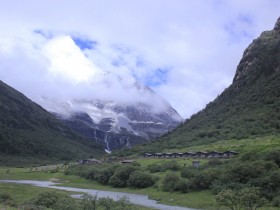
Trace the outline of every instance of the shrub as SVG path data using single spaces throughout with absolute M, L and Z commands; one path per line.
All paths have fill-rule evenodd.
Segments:
M 198 172 L 198 170 L 196 168 L 192 167 L 188 167 L 181 169 L 181 177 L 190 179 L 194 177 L 195 177 Z
M 122 166 L 118 168 L 117 169 L 112 177 L 110 178 L 109 183 L 111 185 L 114 187 L 123 187 L 127 186 L 127 182 L 131 173 L 135 171 L 138 168 L 131 166 Z
M 277 196 L 273 199 L 272 204 L 274 207 L 280 207 L 280 195 L 278 196 Z
M 87 179 L 95 180 L 98 173 L 98 170 L 96 168 L 92 167 L 86 167 L 86 169 L 83 173 L 83 177 Z
M 57 210 L 65 209 L 66 210 L 72 210 L 76 209 L 75 203 L 74 199 L 69 196 L 62 193 L 60 193 L 56 191 L 49 191 L 41 193 L 38 196 L 33 199 L 32 203 L 37 206 L 43 206 L 49 208 L 51 208 Z
M 171 192 L 175 190 L 177 184 L 180 180 L 179 176 L 174 173 L 171 173 L 167 174 L 164 178 L 162 183 L 162 187 L 163 191 Z
M 129 201 L 127 197 L 123 197 L 116 201 L 108 197 L 104 198 L 102 198 L 98 199 L 98 205 L 104 208 L 104 210 L 130 210 L 132 209 Z
M 250 151 L 250 152 L 245 153 L 241 155 L 240 160 L 243 161 L 254 161 L 258 159 L 260 158 L 258 157 L 260 157 L 258 152 L 254 151 Z
M 13 206 L 17 205 L 16 204 L 12 197 L 9 193 L 3 192 L 5 193 L 0 193 L 0 203 L 2 203 L 6 205 Z
M 23 210 L 46 210 L 46 207 L 38 206 L 37 206 L 33 204 L 27 203 L 23 203 L 25 204 L 21 204 L 18 208 L 18 209 Z
M 222 206 L 226 206 L 232 210 L 238 210 L 242 208 L 250 210 L 255 210 L 260 207 L 264 205 L 267 201 L 262 197 L 260 192 L 258 188 L 245 188 L 239 191 L 227 190 L 225 190 L 221 191 L 216 197 L 216 201 L 218 205 Z
M 164 171 L 169 170 L 176 171 L 180 169 L 180 167 L 176 161 L 175 160 L 171 160 L 173 161 L 170 161 L 163 163 L 162 167 Z
M 115 172 L 117 168 L 117 166 L 111 166 L 109 167 L 108 167 L 104 169 L 99 170 L 95 178 L 96 178 L 96 180 L 100 183 L 105 185 L 106 183 L 107 185 L 110 179 L 113 175 Z
M 240 202 L 242 206 L 246 209 L 251 210 L 255 210 L 258 208 L 263 206 L 267 201 L 262 197 L 259 189 L 257 188 L 251 187 L 253 188 L 245 188 L 241 190 L 238 194 L 240 197 Z
M 149 166 L 147 167 L 150 173 L 154 173 L 163 171 L 163 169 L 161 165 L 159 164 L 149 164 L 151 165 L 147 165 Z
M 93 210 L 97 209 L 97 195 L 93 195 L 89 194 L 85 193 L 87 194 L 83 194 L 81 198 L 82 199 L 81 201 L 81 205 L 83 210 Z
M 63 196 L 59 197 L 59 198 L 55 204 L 53 208 L 55 210 L 76 210 L 78 209 L 76 205 L 75 200 L 69 196 Z
M 13 200 L 10 194 L 5 192 L 4 193 L 0 193 L 0 203 L 4 203 L 10 200 Z
M 152 175 L 141 171 L 134 171 L 134 172 L 130 174 L 128 182 L 130 186 L 137 188 L 145 188 L 151 186 L 155 183 L 155 180 Z
M 175 191 L 179 191 L 183 193 L 185 193 L 189 192 L 191 188 L 191 184 L 189 180 L 185 179 L 180 179 L 180 181 L 176 184 L 174 189 Z
M 274 161 L 280 168 L 280 151 L 278 148 L 277 150 L 273 150 L 269 152 L 265 155 L 265 160 L 267 160 Z
M 241 183 L 246 183 L 251 179 L 260 177 L 267 172 L 263 164 L 259 161 L 257 162 L 244 162 L 239 163 L 239 162 L 231 166 L 231 167 L 228 172 L 228 176 L 229 180 L 230 180 Z
M 103 207 L 104 209 L 105 210 L 113 210 L 114 208 L 114 202 L 116 202 L 112 199 L 108 197 L 104 198 L 99 198 L 98 201 L 98 205 Z
M 214 158 L 215 159 L 211 159 L 208 161 L 208 165 L 211 166 L 218 166 L 222 164 L 222 161 L 220 159 Z
M 225 206 L 232 210 L 239 210 L 240 208 L 240 198 L 235 191 L 229 190 L 222 190 L 216 197 L 216 203 L 220 206 Z
M 212 184 L 218 177 L 218 171 L 220 170 L 209 169 L 208 170 L 200 171 L 191 179 L 192 183 L 192 187 L 195 189 L 201 190 L 205 189 L 209 189 Z

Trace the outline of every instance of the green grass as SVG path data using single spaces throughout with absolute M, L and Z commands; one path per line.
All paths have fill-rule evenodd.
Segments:
M 232 150 L 237 151 L 241 153 L 252 151 L 263 151 L 267 149 L 276 148 L 280 148 L 280 137 L 274 136 L 269 136 L 265 137 L 251 138 L 246 139 L 236 140 L 228 140 L 218 141 L 213 143 L 201 145 L 187 147 L 187 148 L 176 150 L 177 149 L 170 150 L 170 152 L 174 152 L 176 151 L 180 152 L 187 151 L 195 151 L 193 152 L 202 151 L 223 151 Z
M 152 199 L 158 200 L 160 203 L 172 205 L 177 205 L 189 207 L 202 208 L 207 206 L 214 205 L 214 198 L 211 193 L 206 191 L 202 192 L 198 192 L 185 194 L 179 193 L 171 193 L 159 191 L 156 188 L 152 187 L 144 189 L 118 188 L 114 188 L 106 185 L 102 185 L 95 181 L 87 180 L 77 176 L 67 176 L 60 172 L 56 173 L 44 172 L 41 171 L 37 172 L 30 172 L 30 168 L 16 168 L 0 167 L 0 179 L 14 179 L 18 180 L 22 179 L 33 180 L 55 180 L 60 183 L 62 183 L 61 186 L 74 187 L 80 188 L 101 190 L 119 192 L 123 192 L 148 195 Z M 5 189 L 14 194 L 19 194 L 16 200 L 20 201 L 31 198 L 43 190 L 48 190 L 40 188 L 25 185 L 21 185 L 2 183 L 0 186 L 5 186 Z M 160 174 L 164 175 L 164 173 L 155 173 L 158 175 Z M 31 193 L 27 192 L 30 188 Z M 143 207 L 144 210 L 148 208 Z M 9 173 L 6 171 L 9 170 Z
M 23 202 L 29 200 L 30 200 L 40 193 L 48 191 L 55 191 L 55 190 L 47 188 L 36 187 L 28 185 L 22 184 L 4 183 L 0 183 L 0 193 L 4 193 L 2 192 L 8 193 L 11 195 L 17 205 L 19 205 Z M 71 192 L 61 191 L 64 192 L 66 194 L 71 194 Z
M 142 159 L 138 159 L 136 162 L 140 163 L 141 167 L 144 167 L 146 169 L 148 165 L 160 163 L 161 164 L 167 162 L 169 162 L 175 159 L 179 166 L 184 167 L 184 166 L 188 166 L 192 165 L 192 161 L 195 159 L 187 158 L 140 158 Z M 207 162 L 209 160 L 205 159 L 201 159 L 201 164 L 203 164 Z
M 60 172 L 56 173 L 44 172 L 41 171 L 37 172 L 30 172 L 28 168 L 18 168 L 0 167 L 0 179 L 14 179 L 21 180 L 19 179 L 40 180 L 54 180 L 60 183 L 62 183 L 61 186 L 74 187 L 80 188 L 101 190 L 119 192 L 124 192 L 131 193 L 148 195 L 152 199 L 159 201 L 159 203 L 171 205 L 175 205 L 193 208 L 213 210 L 218 208 L 215 204 L 215 196 L 209 191 L 205 191 L 186 193 L 186 194 L 174 192 L 172 193 L 160 191 L 156 187 L 152 187 L 144 189 L 120 188 L 115 188 L 106 185 L 102 185 L 95 181 L 87 180 L 77 176 L 67 176 Z M 30 199 L 40 193 L 50 189 L 41 188 L 28 185 L 0 183 L 0 193 L 2 189 L 3 190 L 13 195 L 17 203 Z M 161 161 L 160 159 L 152 160 L 142 159 L 138 161 L 144 164 L 148 164 L 152 162 Z M 165 172 L 155 173 L 161 177 L 165 175 Z M 267 208 L 261 210 L 276 210 L 277 208 Z M 137 206 L 138 209 L 149 209 L 151 208 L 141 207 Z M 64 192 L 70 194 L 72 192 Z M 9 173 L 6 171 L 9 170 Z
M 0 179 L 14 179 L 21 180 L 19 179 L 36 180 L 54 180 L 61 183 L 64 186 L 82 188 L 86 188 L 109 191 L 134 193 L 147 195 L 152 199 L 158 200 L 160 203 L 172 205 L 176 205 L 195 208 L 212 209 L 218 209 L 215 206 L 214 195 L 209 191 L 205 191 L 186 193 L 186 194 L 174 192 L 175 193 L 163 192 L 158 189 L 164 176 L 171 171 L 154 173 L 153 174 L 161 178 L 156 185 L 157 186 L 144 189 L 120 188 L 115 188 L 106 185 L 102 185 L 95 181 L 87 180 L 77 176 L 67 176 L 63 174 L 63 165 L 53 165 L 49 166 L 39 166 L 31 168 L 22 168 L 0 167 Z M 250 151 L 256 151 L 261 152 L 271 148 L 280 148 L 280 142 L 278 137 L 269 136 L 271 137 L 246 139 L 238 140 L 234 140 L 220 141 L 206 145 L 194 146 L 180 150 L 183 151 L 200 151 L 219 150 L 217 151 L 234 150 L 240 152 L 240 154 Z M 149 164 L 163 163 L 174 160 L 173 158 L 140 158 L 135 160 L 142 165 L 140 166 L 146 169 Z M 181 166 L 190 165 L 193 159 L 176 158 L 177 163 Z M 60 171 L 57 173 L 51 173 L 51 170 L 55 169 L 60 166 Z M 209 159 L 201 159 L 202 164 L 206 163 Z

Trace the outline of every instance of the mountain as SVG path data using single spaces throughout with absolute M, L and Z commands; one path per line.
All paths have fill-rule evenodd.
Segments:
M 260 137 L 280 134 L 280 17 L 277 21 L 273 30 L 263 32 L 257 39 L 253 41 L 245 51 L 236 71 L 232 84 L 220 95 L 204 109 L 193 116 L 171 132 L 158 139 L 152 143 L 143 147 L 143 151 L 155 151 L 185 148 L 190 146 L 207 144 L 221 140 L 237 139 L 245 139 L 249 137 Z
M 41 107 L 30 100 L 22 94 L 4 83 L 0 80 L 0 152 L 1 156 L 22 157 L 29 157 L 41 159 L 52 159 L 69 160 L 77 158 L 87 157 L 91 155 L 96 156 L 104 153 L 100 146 L 90 141 L 83 138 L 74 132 Z
M 102 144 L 107 152 L 114 150 L 124 148 L 130 148 L 134 145 L 139 144 L 146 143 L 155 138 L 175 128 L 182 120 L 181 116 L 171 106 L 171 105 L 146 86 L 134 83 L 130 88 L 135 90 L 140 96 L 147 97 L 153 99 L 152 103 L 144 100 L 131 102 L 127 103 L 110 100 L 90 99 L 76 99 L 66 102 L 59 103 L 56 101 L 44 100 L 41 104 L 48 110 L 53 113 L 63 122 L 68 126 L 85 137 L 89 138 Z

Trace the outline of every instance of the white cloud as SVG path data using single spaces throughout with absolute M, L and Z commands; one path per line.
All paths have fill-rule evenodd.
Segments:
M 87 82 L 93 78 L 91 77 L 99 77 L 99 74 L 102 74 L 102 70 L 101 70 L 88 60 L 81 51 L 79 47 L 75 45 L 74 41 L 68 36 L 59 36 L 61 37 L 56 37 L 49 41 L 44 47 L 43 51 L 46 56 L 50 61 L 50 66 L 48 69 L 53 75 L 62 77 L 63 78 L 67 78 L 77 83 L 82 82 Z
M 117 91 L 116 75 L 127 78 L 130 83 L 134 81 L 133 77 L 137 78 L 142 82 L 154 84 L 154 90 L 167 99 L 185 118 L 204 107 L 206 103 L 212 100 L 230 84 L 245 47 L 264 30 L 271 30 L 279 15 L 280 5 L 279 0 L 230 0 L 226 1 L 216 0 L 198 0 L 194 1 L 178 0 L 152 0 L 137 0 L 133 1 L 123 0 L 91 1 L 57 0 L 39 1 L 32 0 L 22 1 L 9 0 L 0 2 L 0 79 L 12 85 L 33 99 L 39 92 L 48 93 L 52 92 L 61 97 L 75 93 L 85 95 L 82 84 L 77 84 L 75 88 L 65 88 L 65 81 L 59 84 L 60 90 L 55 87 L 56 81 L 50 73 L 44 70 L 49 67 L 59 75 L 67 73 L 69 80 L 75 78 L 76 82 L 81 82 L 92 76 L 97 69 L 110 73 L 109 82 Z M 82 52 L 73 45 L 71 49 L 67 49 L 63 46 L 56 49 L 47 56 L 41 50 L 49 40 L 32 32 L 39 29 L 56 37 L 74 36 L 83 37 L 97 42 L 94 49 L 86 49 Z M 64 62 L 65 54 L 69 50 L 74 53 L 72 58 L 80 58 L 76 61 Z M 158 78 L 157 69 L 168 69 L 163 83 Z M 74 71 L 74 66 L 83 66 L 81 72 Z M 115 97 L 126 98 L 120 96 L 124 93 L 119 91 Z M 68 65 L 65 70 L 61 65 L 62 61 Z M 31 80 L 37 88 L 29 86 Z M 47 88 L 41 85 L 48 83 Z

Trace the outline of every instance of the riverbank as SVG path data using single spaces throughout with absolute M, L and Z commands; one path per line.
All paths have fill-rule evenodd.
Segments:
M 131 203 L 137 205 L 162 210 L 196 210 L 194 209 L 188 208 L 175 206 L 171 206 L 162 204 L 158 204 L 157 201 L 149 199 L 148 196 L 144 195 L 135 194 L 119 192 L 105 191 L 99 190 L 87 189 L 68 187 L 59 186 L 59 183 L 56 183 L 48 181 L 44 181 L 24 180 L 0 180 L 0 183 L 5 183 L 22 184 L 34 186 L 39 187 L 48 188 L 66 191 L 71 192 L 75 192 L 80 194 L 85 193 L 91 194 L 92 195 L 96 195 L 100 198 L 104 198 L 108 197 L 116 201 L 117 200 L 122 197 L 127 197 Z
M 214 197 L 210 191 L 195 192 L 184 194 L 176 192 L 171 193 L 159 191 L 155 188 L 151 187 L 143 189 L 121 188 L 114 188 L 110 186 L 106 185 L 102 185 L 94 181 L 85 179 L 77 176 L 69 175 L 65 176 L 61 169 L 55 173 L 49 165 L 49 171 L 39 171 L 41 170 L 33 171 L 28 168 L 20 168 L 0 167 L 0 179 L 27 180 L 52 181 L 61 183 L 60 186 L 81 188 L 117 192 L 124 192 L 143 195 L 146 195 L 150 198 L 157 201 L 161 204 L 172 205 L 192 208 L 199 209 L 204 209 L 213 210 L 218 208 L 215 205 L 215 201 Z M 52 167 L 55 168 L 55 166 Z

